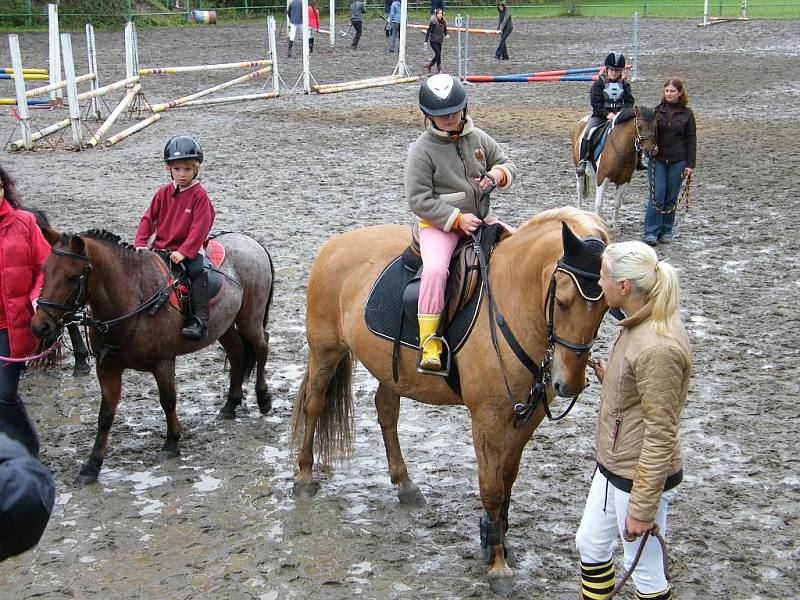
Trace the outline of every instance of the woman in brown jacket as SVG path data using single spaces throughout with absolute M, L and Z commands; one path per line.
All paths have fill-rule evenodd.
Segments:
M 619 308 L 627 316 L 619 323 L 621 330 L 608 361 L 598 360 L 590 363 L 602 385 L 602 397 L 596 429 L 596 468 L 576 540 L 581 559 L 583 598 L 602 600 L 613 590 L 615 579 L 612 551 L 617 537 L 622 535 L 625 568 L 629 569 L 639 545 L 637 538 L 656 525 L 665 536 L 667 508 L 682 477 L 682 459 L 678 428 L 687 393 L 691 369 L 691 355 L 688 339 L 678 313 L 679 288 L 677 276 L 671 264 L 659 260 L 655 251 L 643 242 L 632 241 L 609 245 L 604 253 L 599 282 L 609 306 Z M 664 575 L 662 548 L 656 539 L 649 538 L 633 575 L 638 599 L 667 600 L 672 598 L 670 586 Z

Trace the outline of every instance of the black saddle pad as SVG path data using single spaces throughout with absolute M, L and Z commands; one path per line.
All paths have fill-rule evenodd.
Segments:
M 409 282 L 416 274 L 403 266 L 402 257 L 397 257 L 384 270 L 374 284 L 369 296 L 365 310 L 365 318 L 368 329 L 376 335 L 393 342 L 399 335 L 400 343 L 411 348 L 419 348 L 419 331 L 418 322 L 402 318 L 403 314 L 402 295 Z M 483 281 L 465 307 L 457 313 L 447 328 L 444 335 L 453 355 L 457 353 L 468 337 L 476 321 L 484 292 Z M 399 330 L 402 322 L 402 331 Z

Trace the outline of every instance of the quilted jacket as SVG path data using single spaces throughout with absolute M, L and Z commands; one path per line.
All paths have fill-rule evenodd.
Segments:
M 673 479 L 682 472 L 682 458 L 679 429 L 681 414 L 686 401 L 692 366 L 689 342 L 683 324 L 678 318 L 670 325 L 670 336 L 659 335 L 652 329 L 650 318 L 652 306 L 648 304 L 636 313 L 620 322 L 621 330 L 610 355 L 603 381 L 601 402 L 596 433 L 596 455 L 598 464 L 614 475 L 633 482 L 627 515 L 642 521 L 654 520 L 667 477 Z

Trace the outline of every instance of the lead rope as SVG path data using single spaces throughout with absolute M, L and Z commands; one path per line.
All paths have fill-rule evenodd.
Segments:
M 690 203 L 690 192 L 692 175 L 690 174 L 683 178 L 680 194 L 676 204 L 669 210 L 663 210 L 656 204 L 655 195 L 655 161 L 651 159 L 648 163 L 648 174 L 650 182 L 649 190 L 652 205 L 656 212 L 662 215 L 668 215 L 674 213 L 683 201 L 686 213 L 689 213 Z
M 659 542 L 662 549 L 663 567 L 665 577 L 668 583 L 672 581 L 669 569 L 669 562 L 666 542 L 658 531 L 658 526 L 653 524 L 653 528 L 644 533 L 632 563 L 630 569 L 626 571 L 621 579 L 615 586 L 611 593 L 606 598 L 606 600 L 610 599 L 617 595 L 630 577 L 638 564 L 649 536 L 652 534 Z M 581 599 L 583 595 L 581 591 Z

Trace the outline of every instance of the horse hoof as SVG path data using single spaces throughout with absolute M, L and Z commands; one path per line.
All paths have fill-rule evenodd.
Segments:
M 516 567 L 517 563 L 516 555 L 512 548 L 506 543 L 504 541 L 504 551 L 506 562 L 509 567 Z
M 160 452 L 162 459 L 169 459 L 176 458 L 180 456 L 180 452 L 177 444 L 165 444 L 162 448 Z
M 502 576 L 492 577 L 490 576 L 489 580 L 490 590 L 496 595 L 507 598 L 512 597 L 515 589 L 515 585 L 513 576 Z
M 235 406 L 227 404 L 221 408 L 217 416 L 217 420 L 232 420 L 236 417 L 235 410 Z
M 97 482 L 97 475 L 88 473 L 80 472 L 75 481 L 75 485 L 82 488 Z
M 267 415 L 271 412 L 272 406 L 272 395 L 269 393 L 265 393 L 262 395 L 258 395 L 258 404 L 259 410 L 262 415 Z
M 91 373 L 91 367 L 88 363 L 85 362 L 81 363 L 76 363 L 74 366 L 72 376 L 77 377 L 85 376 Z
M 293 495 L 299 498 L 311 498 L 315 496 L 319 489 L 319 483 L 315 480 L 310 482 L 295 482 L 293 486 Z
M 426 499 L 416 484 L 408 484 L 401 486 L 398 490 L 398 496 L 400 503 L 408 506 L 419 507 L 424 507 L 427 503 Z

